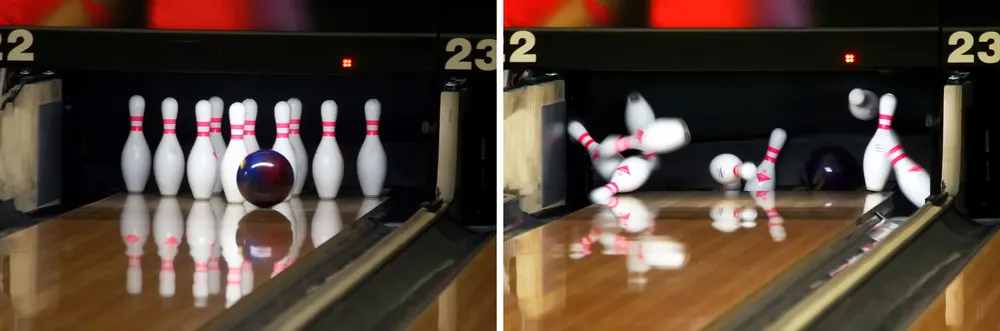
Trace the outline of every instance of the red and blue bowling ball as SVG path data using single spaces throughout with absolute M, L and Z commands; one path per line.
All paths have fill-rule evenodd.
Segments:
M 291 193 L 294 183 L 294 174 L 291 162 L 281 154 L 272 150 L 258 150 L 246 156 L 239 168 L 237 174 L 237 181 L 239 190 L 246 201 L 260 208 L 269 208 L 283 201 Z

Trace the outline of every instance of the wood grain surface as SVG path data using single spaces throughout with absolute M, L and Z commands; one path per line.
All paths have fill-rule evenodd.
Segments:
M 492 240 L 469 262 L 459 274 L 417 318 L 409 327 L 409 331 L 472 331 L 495 330 L 497 320 L 496 313 L 496 265 L 497 247 L 496 240 Z

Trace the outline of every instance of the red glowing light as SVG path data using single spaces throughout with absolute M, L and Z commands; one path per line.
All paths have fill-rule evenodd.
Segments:
M 844 55 L 844 62 L 850 64 L 850 63 L 854 63 L 856 59 L 856 56 L 852 53 L 848 53 Z
M 351 68 L 353 65 L 353 60 L 350 58 L 343 58 L 342 61 L 342 67 L 345 68 Z

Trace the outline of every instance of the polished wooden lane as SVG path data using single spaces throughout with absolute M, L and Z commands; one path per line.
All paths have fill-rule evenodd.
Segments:
M 747 192 L 736 198 L 726 198 L 720 193 L 668 193 L 627 195 L 620 198 L 610 219 L 605 206 L 591 206 L 566 217 L 508 240 L 505 244 L 505 275 L 509 283 L 504 302 L 504 324 L 506 330 L 694 330 L 703 328 L 758 291 L 800 260 L 852 230 L 865 209 L 866 194 L 862 192 L 831 195 L 803 192 L 774 192 L 756 201 Z M 756 208 L 760 225 L 741 229 L 739 215 L 751 216 L 740 208 Z M 765 209 L 775 206 L 783 222 L 776 218 L 770 223 Z
M 407 330 L 413 331 L 478 331 L 495 329 L 496 323 L 496 252 L 496 240 L 490 240 L 464 268 L 459 274 L 415 320 Z
M 195 202 L 188 198 L 161 198 L 157 196 L 118 195 L 83 207 L 0 240 L 10 252 L 9 259 L 0 264 L 5 295 L 0 296 L 0 330 L 23 331 L 58 330 L 194 330 L 271 278 L 275 273 L 337 234 L 345 223 L 356 219 L 379 204 L 379 200 L 345 199 L 326 201 L 293 199 L 270 210 L 255 210 L 248 214 L 242 204 L 229 205 L 217 197 L 210 201 Z M 231 282 L 227 281 L 227 260 L 241 261 L 244 255 L 249 258 Z M 194 257 L 208 262 L 196 272 Z M 242 245 L 231 239 L 238 237 Z
M 1000 237 L 994 235 L 981 249 L 928 308 L 924 310 L 908 329 L 916 331 L 969 330 L 988 330 L 993 331 L 1000 330 L 1000 315 L 998 311 L 1000 307 L 1000 243 Z

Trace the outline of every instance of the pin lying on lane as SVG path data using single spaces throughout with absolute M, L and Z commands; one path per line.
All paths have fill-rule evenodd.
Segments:
M 888 179 L 890 173 L 891 165 L 886 155 L 889 150 L 898 140 L 891 128 L 892 121 L 897 103 L 895 96 L 891 94 L 884 94 L 879 101 L 879 117 L 876 131 L 866 148 L 863 163 L 863 170 L 867 189 L 871 191 L 881 191 L 884 187 Z
M 709 171 L 714 180 L 723 185 L 738 182 L 741 178 L 749 180 L 754 177 L 757 172 L 756 166 L 749 162 L 743 162 L 735 155 L 726 153 L 718 155 L 710 161 Z
M 782 128 L 777 128 L 772 131 L 769 139 L 767 151 L 763 160 L 757 168 L 756 176 L 747 180 L 744 190 L 749 192 L 760 191 L 771 191 L 775 189 L 776 185 L 776 165 L 777 159 L 787 139 L 787 134 Z
M 605 180 L 610 180 L 611 177 L 618 165 L 624 158 L 619 154 L 603 157 L 598 150 L 598 145 L 583 125 L 583 124 L 577 121 L 573 121 L 568 124 L 567 130 L 570 136 L 587 149 L 592 161 L 595 171 Z
M 123 178 L 125 182 L 126 188 L 129 193 L 142 193 L 148 181 L 152 159 L 151 152 L 143 132 L 143 123 L 145 108 L 145 101 L 141 96 L 135 95 L 130 98 L 129 103 L 130 125 L 130 132 L 123 149 L 121 156 L 121 163 Z

